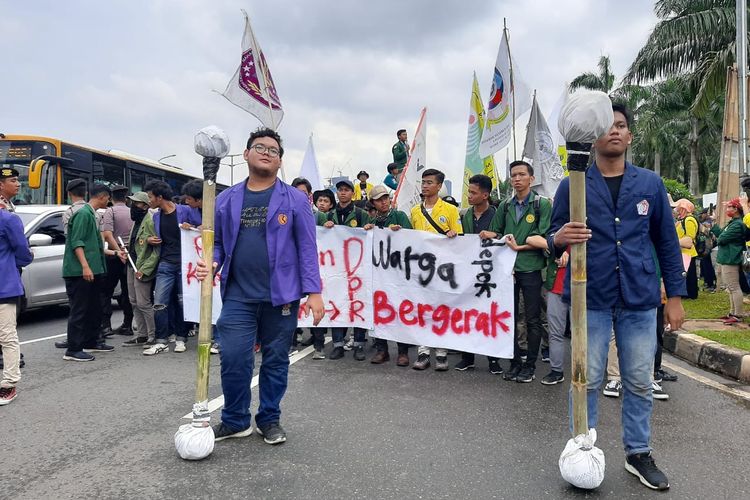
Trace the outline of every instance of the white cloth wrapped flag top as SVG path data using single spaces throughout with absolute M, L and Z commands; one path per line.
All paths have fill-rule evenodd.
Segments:
M 221 129 L 216 126 L 212 125 L 203 128 L 196 134 L 194 142 L 195 152 L 205 158 L 223 158 L 228 154 L 230 147 L 230 142 L 226 133 Z
M 563 479 L 574 486 L 584 489 L 595 489 L 603 482 L 605 470 L 605 459 L 602 450 L 594 446 L 597 437 L 595 429 L 590 429 L 588 434 L 582 434 L 569 440 L 559 459 L 559 468 Z

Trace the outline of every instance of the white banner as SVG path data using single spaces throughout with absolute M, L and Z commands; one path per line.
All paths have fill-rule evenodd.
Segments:
M 404 230 L 397 231 L 377 230 L 374 234 L 373 250 L 374 326 L 372 336 L 411 344 L 445 348 L 503 358 L 513 358 L 514 303 L 512 274 L 516 253 L 498 240 L 482 240 L 476 235 L 467 235 L 450 239 L 443 236 L 420 231 Z
M 412 208 L 421 202 L 421 178 L 422 172 L 426 167 L 426 108 L 423 108 L 420 117 L 411 149 L 411 154 L 403 172 L 398 187 L 394 196 L 394 206 L 409 215 Z
M 323 288 L 322 293 L 326 314 L 318 327 L 358 327 L 370 329 L 373 323 L 372 296 L 372 236 L 362 229 L 339 226 L 328 228 L 318 226 L 316 229 L 320 271 Z M 313 314 L 305 317 L 300 310 L 298 327 L 313 327 Z
M 181 273 L 183 297 L 183 315 L 185 321 L 199 323 L 200 319 L 200 296 L 201 284 L 196 275 L 197 262 L 199 258 L 203 259 L 202 246 L 202 240 L 200 232 L 193 230 L 187 230 L 181 229 L 182 272 Z M 214 279 L 212 314 L 212 324 L 216 324 L 221 311 L 222 304 L 219 281 L 221 276 L 217 274 Z

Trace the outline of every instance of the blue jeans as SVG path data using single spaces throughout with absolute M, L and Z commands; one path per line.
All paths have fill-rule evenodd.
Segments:
M 335 327 L 337 328 L 331 328 L 333 345 L 335 347 L 344 347 L 344 339 L 348 328 Z M 354 327 L 353 329 L 354 345 L 357 346 L 366 344 L 366 334 L 367 330 L 362 328 L 358 328 Z
M 623 444 L 627 455 L 651 451 L 650 442 L 650 419 L 653 407 L 652 390 L 652 379 L 656 346 L 656 309 L 642 310 L 630 310 L 617 306 L 610 310 L 587 310 L 588 336 L 587 394 L 588 406 L 588 428 L 597 428 L 599 390 L 602 384 L 606 370 L 610 338 L 613 329 L 615 333 L 623 392 L 622 414 Z M 570 427 L 572 433 L 572 395 L 569 402 Z
M 224 304 L 216 327 L 221 339 L 221 382 L 225 400 L 222 416 L 222 424 L 236 431 L 247 429 L 251 424 L 250 408 L 251 394 L 250 386 L 255 362 L 254 347 L 257 341 L 261 346 L 262 362 L 259 372 L 259 388 L 260 404 L 255 419 L 258 427 L 280 421 L 280 403 L 286 391 L 289 365 L 289 350 L 297 324 L 298 301 L 291 304 L 285 311 L 282 306 L 274 307 L 269 303 L 248 303 L 229 299 Z
M 178 340 L 185 341 L 187 337 L 187 329 L 183 318 L 181 268 L 180 264 L 160 261 L 155 278 L 154 301 L 154 317 L 157 343 L 166 343 L 170 333 L 170 315 L 174 324 L 174 334 Z

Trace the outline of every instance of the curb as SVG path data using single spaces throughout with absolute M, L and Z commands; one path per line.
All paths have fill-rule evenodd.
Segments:
M 674 355 L 700 367 L 746 383 L 750 383 L 750 352 L 726 346 L 717 342 L 681 330 L 665 332 L 663 338 L 663 348 Z

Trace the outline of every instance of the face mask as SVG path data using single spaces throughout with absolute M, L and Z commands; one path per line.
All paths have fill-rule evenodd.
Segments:
M 136 222 L 138 222 L 142 221 L 145 216 L 148 210 L 139 208 L 138 207 L 134 205 L 130 207 L 130 215 L 132 220 Z

